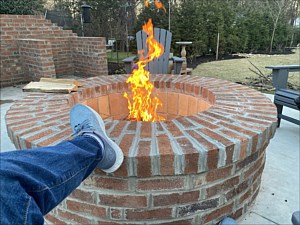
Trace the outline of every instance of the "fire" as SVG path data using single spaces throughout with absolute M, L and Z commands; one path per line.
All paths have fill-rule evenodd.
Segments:
M 150 18 L 147 23 L 144 24 L 143 30 L 148 36 L 146 40 L 146 43 L 148 47 L 148 52 L 146 56 L 144 54 L 144 50 L 139 51 L 140 59 L 136 64 L 137 66 L 126 82 L 130 84 L 130 87 L 132 94 L 131 98 L 125 91 L 124 96 L 127 99 L 129 112 L 128 119 L 132 120 L 141 121 L 152 121 L 164 120 L 164 118 L 157 115 L 156 111 L 157 111 L 158 106 L 162 106 L 162 103 L 158 97 L 153 93 L 154 87 L 153 83 L 149 79 L 150 72 L 144 69 L 147 64 L 155 58 L 159 58 L 164 52 L 164 47 L 158 42 L 154 38 L 154 31 L 152 21 Z M 166 10 L 162 3 L 158 0 L 154 0 L 155 6 L 160 9 Z M 149 4 L 148 0 L 145 0 L 145 5 L 147 8 Z
M 158 0 L 154 0 L 155 6 L 159 9 L 163 9 L 166 13 L 166 9 L 162 3 Z M 145 2 L 145 7 L 148 7 L 149 5 L 149 1 L 147 0 Z
M 160 1 L 156 0 L 153 2 L 155 2 L 155 6 L 159 9 L 163 9 L 166 13 L 166 9 Z
M 151 122 L 164 119 L 156 114 L 157 108 L 158 106 L 162 106 L 162 103 L 156 95 L 153 93 L 154 87 L 153 83 L 149 79 L 150 72 L 144 69 L 148 62 L 152 61 L 154 58 L 158 58 L 162 55 L 164 51 L 164 47 L 158 42 L 154 38 L 154 31 L 152 21 L 150 18 L 148 22 L 143 25 L 143 31 L 147 33 L 148 36 L 146 42 L 148 46 L 148 52 L 146 56 L 144 56 L 144 50 L 139 51 L 140 59 L 137 63 L 137 68 L 134 69 L 133 72 L 127 80 L 126 82 L 130 83 L 130 87 L 132 94 L 132 98 L 129 97 L 128 93 L 124 92 L 124 96 L 128 101 L 128 106 L 129 112 L 128 119 L 132 120 L 141 121 L 151 121 Z

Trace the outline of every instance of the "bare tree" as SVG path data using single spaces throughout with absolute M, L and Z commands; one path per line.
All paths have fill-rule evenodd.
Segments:
M 288 13 L 289 21 L 290 25 L 293 27 L 295 27 L 295 22 L 298 17 L 299 17 L 300 13 L 299 7 L 300 5 L 300 0 L 294 0 L 292 3 L 292 4 Z M 294 40 L 294 38 L 295 32 L 292 32 L 291 34 L 290 47 L 292 47 Z
M 275 34 L 277 27 L 279 19 L 285 14 L 292 5 L 292 3 L 295 1 L 291 0 L 267 0 L 266 2 L 269 9 L 269 12 L 271 17 L 273 21 L 273 27 L 271 39 L 270 44 L 270 53 L 272 53 L 273 44 L 274 40 Z

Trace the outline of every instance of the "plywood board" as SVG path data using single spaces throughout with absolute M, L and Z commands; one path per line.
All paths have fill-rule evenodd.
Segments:
M 77 91 L 78 89 L 78 87 L 76 85 L 72 84 L 59 83 L 51 82 L 30 82 L 30 83 L 26 85 L 23 89 L 23 91 L 36 91 L 40 92 L 57 93 L 69 93 L 72 91 Z
M 69 84 L 73 84 L 79 87 L 83 86 L 82 85 L 80 82 L 74 79 L 60 79 L 46 78 L 42 78 L 41 77 L 40 82 L 47 82 L 60 83 Z

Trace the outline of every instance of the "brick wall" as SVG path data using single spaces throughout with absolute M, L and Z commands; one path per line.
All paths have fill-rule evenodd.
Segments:
M 84 76 L 95 76 L 100 74 L 103 75 L 108 75 L 107 61 L 106 48 L 105 44 L 106 42 L 105 38 L 101 37 L 78 37 L 74 38 L 72 43 L 73 51 L 74 64 L 75 74 L 81 74 Z
M 53 24 L 49 20 L 45 20 L 43 16 L 21 15 L 5 15 L 1 14 L 0 17 L 1 52 L 0 67 L 0 77 L 1 87 L 27 82 L 31 79 L 32 74 L 28 74 L 29 70 L 22 70 L 27 67 L 23 64 L 29 59 L 24 60 L 22 65 L 22 59 L 26 52 L 21 54 L 18 45 L 20 39 L 37 39 L 47 41 L 47 45 L 52 48 L 53 62 L 54 64 L 56 77 L 64 77 L 62 76 L 77 74 L 75 75 L 93 76 L 107 74 L 107 63 L 104 38 L 80 38 L 69 30 L 65 30 Z M 85 60 L 88 60 L 87 64 L 81 63 Z M 43 73 L 35 76 L 38 77 L 43 76 Z M 78 48 L 79 45 L 83 46 L 79 51 Z M 92 54 L 89 56 L 85 55 L 87 54 Z M 79 67 L 83 65 L 83 69 Z
M 38 81 L 41 77 L 54 78 L 56 77 L 55 68 L 53 59 L 53 55 L 51 46 L 51 42 L 46 40 L 34 39 L 18 39 L 19 53 L 21 57 L 20 58 L 22 65 L 22 70 L 26 76 L 24 77 L 24 81 Z
M 72 48 L 71 39 L 76 38 L 78 37 L 74 37 L 67 38 L 63 37 L 52 37 L 52 38 L 45 39 L 49 41 L 50 41 L 52 49 L 53 55 L 53 59 L 55 67 L 55 69 L 57 77 L 62 77 L 68 75 L 73 75 L 74 73 L 74 64 L 73 59 Z
M 259 192 L 262 174 L 266 158 L 265 150 L 275 132 L 277 117 L 276 107 L 262 93 L 234 83 L 217 79 L 193 76 L 151 75 L 151 79 L 163 98 L 163 104 L 167 104 L 159 112 L 171 116 L 171 120 L 150 123 L 121 120 L 115 118 L 126 115 L 126 99 L 122 97 L 124 91 L 128 92 L 127 75 L 114 75 L 94 77 L 80 80 L 84 87 L 71 94 L 55 94 L 35 93 L 14 104 L 7 113 L 6 120 L 9 136 L 18 149 L 53 145 L 70 138 L 72 133 L 69 122 L 69 112 L 72 106 L 77 103 L 85 104 L 95 109 L 104 119 L 107 133 L 121 148 L 124 153 L 124 162 L 119 170 L 109 176 L 97 169 L 64 201 L 55 209 L 46 216 L 47 220 L 55 224 L 175 224 L 216 224 L 222 217 L 230 215 L 237 219 L 249 210 Z

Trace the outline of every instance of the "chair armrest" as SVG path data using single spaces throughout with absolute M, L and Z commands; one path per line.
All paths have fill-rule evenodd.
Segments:
M 174 56 L 172 59 L 174 63 L 174 74 L 181 74 L 181 70 L 182 64 L 184 61 L 185 60 L 179 57 Z
M 131 74 L 132 70 L 132 64 L 136 57 L 137 56 L 130 56 L 132 57 L 128 57 L 122 60 L 123 63 L 124 61 L 124 64 L 125 70 L 127 74 Z
M 128 57 L 122 60 L 125 64 L 126 63 L 131 62 L 129 63 L 133 62 L 136 57 L 137 56 L 130 56 L 132 57 Z
M 295 72 L 300 71 L 300 66 L 298 65 L 280 65 L 278 66 L 267 66 L 264 68 L 272 69 L 272 81 L 273 85 L 276 89 L 276 90 L 280 89 L 288 87 L 287 86 L 288 76 L 289 72 Z
M 277 70 L 284 69 L 288 69 L 290 73 L 291 72 L 295 72 L 300 71 L 300 65 L 278 65 L 276 66 L 267 66 L 264 68 L 273 69 L 279 69 Z
M 180 62 L 178 63 L 182 62 L 180 63 L 184 62 L 184 59 L 183 59 L 179 57 L 173 56 L 173 58 L 172 58 L 175 63 Z

